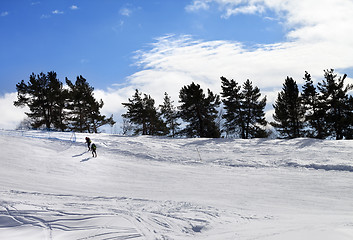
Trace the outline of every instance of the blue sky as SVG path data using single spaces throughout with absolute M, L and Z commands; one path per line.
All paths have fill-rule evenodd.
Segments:
M 199 12 L 188 11 L 186 7 L 192 2 L 188 0 L 109 0 L 55 1 L 1 0 L 0 11 L 3 16 L 0 19 L 0 26 L 2 38 L 0 64 L 1 94 L 14 91 L 16 83 L 23 79 L 28 80 L 30 73 L 56 71 L 63 82 L 65 77 L 73 79 L 78 75 L 83 75 L 96 88 L 104 89 L 112 84 L 124 82 L 125 78 L 138 70 L 134 64 L 133 58 L 135 51 L 149 48 L 154 39 L 168 34 L 183 35 L 191 35 L 198 39 L 209 40 L 218 40 L 222 39 L 239 41 L 250 45 L 258 43 L 270 43 L 282 40 L 285 34 L 279 21 L 268 19 L 266 15 L 241 15 L 226 19 L 221 17 L 219 12 L 210 9 Z
M 353 25 L 353 2 L 349 0 L 154 0 L 14 0 L 1 0 L 0 5 L 0 29 L 1 33 L 0 56 L 0 111 L 4 113 L 0 118 L 0 128 L 12 128 L 25 117 L 24 113 L 25 109 L 14 108 L 12 103 L 16 98 L 15 84 L 23 80 L 28 81 L 30 73 L 55 71 L 63 83 L 66 77 L 74 81 L 77 75 L 83 75 L 95 89 L 95 96 L 105 102 L 103 113 L 107 115 L 113 114 L 118 122 L 124 110 L 121 104 L 131 97 L 136 88 L 151 95 L 159 103 L 166 91 L 177 104 L 179 88 L 194 81 L 218 94 L 220 89 L 220 76 L 234 79 L 241 83 L 249 78 L 268 99 L 268 116 L 271 116 L 271 106 L 286 77 L 291 75 L 300 85 L 305 71 L 311 73 L 315 81 L 320 81 L 323 77 L 323 69 L 334 68 L 338 74 L 348 73 L 348 81 L 352 82 L 353 66 L 353 37 L 349 33 Z

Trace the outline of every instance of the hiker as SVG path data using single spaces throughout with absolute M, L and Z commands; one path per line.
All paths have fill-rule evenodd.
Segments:
M 91 145 L 91 141 L 89 137 L 86 137 L 85 139 L 87 144 L 88 150 L 89 152 L 91 150 L 90 145 Z
M 92 157 L 97 157 L 96 149 L 96 145 L 94 143 L 91 145 Z

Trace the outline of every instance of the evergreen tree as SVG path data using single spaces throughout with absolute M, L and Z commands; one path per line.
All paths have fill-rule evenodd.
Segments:
M 49 72 L 45 75 L 43 72 L 37 75 L 36 76 L 33 72 L 28 83 L 25 83 L 23 79 L 20 83 L 16 84 L 16 88 L 18 93 L 18 99 L 14 103 L 15 106 L 29 106 L 30 112 L 25 114 L 31 119 L 32 127 L 35 128 L 39 128 L 44 127 L 48 129 L 52 128 L 62 130 L 62 131 L 66 129 L 64 110 L 65 104 L 66 92 L 63 88 L 62 83 L 58 80 L 55 72 Z
M 267 132 L 262 128 L 267 125 L 267 121 L 265 119 L 265 114 L 264 109 L 266 105 L 266 97 L 259 101 L 260 95 L 261 97 L 260 89 L 257 87 L 254 88 L 251 81 L 249 79 L 244 83 L 243 88 L 242 95 L 244 98 L 241 105 L 242 110 L 244 118 L 244 128 L 242 131 L 242 138 L 249 139 L 247 138 L 262 137 L 267 137 Z
M 70 129 L 74 131 L 81 132 L 97 133 L 99 127 L 107 124 L 114 125 L 115 123 L 112 116 L 109 118 L 104 117 L 106 116 L 100 114 L 100 110 L 103 106 L 103 102 L 101 99 L 99 102 L 94 98 L 93 93 L 94 88 L 90 86 L 86 79 L 79 75 L 76 80 L 75 84 L 66 78 L 66 82 L 69 87 L 69 101 L 67 107 L 69 111 L 69 117 Z
M 88 117 L 88 122 L 89 130 L 87 131 L 97 133 L 99 128 L 104 125 L 108 124 L 111 126 L 112 126 L 116 123 L 113 119 L 113 115 L 111 115 L 108 119 L 105 115 L 101 115 L 100 110 L 104 105 L 104 103 L 101 98 L 99 101 L 93 101 L 91 105 L 91 111 Z
M 132 99 L 128 99 L 129 103 L 122 103 L 127 109 L 127 113 L 121 115 L 130 122 L 135 125 L 135 129 L 134 134 L 151 135 L 163 135 L 167 134 L 167 129 L 158 112 L 154 105 L 155 103 L 154 99 L 151 98 L 151 96 L 144 94 L 144 97 L 142 99 L 142 93 L 136 89 L 135 93 Z
M 333 69 L 329 70 L 325 70 L 324 75 L 325 79 L 320 83 L 318 83 L 318 88 L 321 93 L 321 99 L 324 103 L 325 117 L 326 125 L 328 129 L 327 134 L 337 139 L 343 139 L 345 130 L 348 126 L 349 128 L 347 116 L 351 110 L 349 104 L 347 92 L 353 88 L 353 86 L 349 84 L 345 86 L 344 81 L 347 75 L 345 73 L 343 77 L 337 78 L 337 74 L 335 74 Z
M 165 93 L 163 105 L 160 105 L 160 106 L 162 117 L 164 117 L 167 127 L 168 130 L 171 137 L 175 137 L 176 134 L 179 128 L 180 123 L 177 122 L 178 116 L 177 108 L 173 105 L 173 102 L 170 97 L 167 93 Z
M 220 137 L 220 131 L 215 122 L 218 113 L 217 109 L 220 104 L 219 96 L 214 94 L 208 89 L 207 98 L 203 91 L 199 85 L 194 83 L 183 87 L 180 91 L 179 95 L 181 106 L 179 106 L 180 111 L 180 115 L 183 120 L 188 123 L 183 132 L 189 137 L 203 137 L 216 138 Z
M 221 86 L 222 90 L 221 94 L 223 99 L 222 100 L 226 113 L 222 115 L 225 120 L 225 124 L 224 124 L 227 135 L 233 133 L 238 133 L 242 136 L 242 129 L 246 129 L 244 123 L 245 123 L 241 104 L 243 96 L 240 90 L 241 88 L 235 80 L 229 80 L 222 76 L 221 79 Z
M 264 109 L 266 105 L 266 97 L 259 101 L 261 94 L 258 87 L 254 88 L 251 81 L 247 80 L 243 85 L 243 89 L 241 92 L 241 88 L 236 81 L 226 79 L 225 77 L 221 77 L 222 85 L 222 92 L 223 102 L 226 113 L 223 115 L 225 119 L 225 124 L 227 131 L 233 132 L 237 132 L 241 138 L 245 139 L 257 137 L 267 137 L 267 133 L 263 128 L 266 124 Z
M 122 103 L 123 106 L 127 108 L 127 113 L 123 114 L 122 115 L 123 118 L 127 120 L 131 123 L 135 125 L 135 134 L 142 132 L 142 135 L 147 135 L 147 126 L 146 119 L 144 116 L 144 108 L 142 98 L 142 93 L 137 90 L 139 89 L 136 89 L 135 93 L 132 98 L 133 99 L 128 99 L 129 103 Z
M 60 129 L 58 130 L 64 131 L 66 130 L 68 126 L 67 121 L 67 115 L 66 110 L 67 100 L 69 96 L 68 92 L 67 90 L 63 88 L 63 83 L 58 80 L 55 72 L 48 72 L 47 76 L 49 83 L 49 95 L 48 99 L 49 101 L 50 109 L 52 109 L 51 115 L 53 116 L 53 125 L 55 129 Z
M 167 135 L 169 131 L 168 130 L 165 123 L 162 119 L 161 117 L 161 113 L 158 112 L 156 107 L 155 106 L 155 101 L 150 95 L 144 94 L 143 102 L 144 108 L 145 118 L 146 116 L 147 135 L 158 135 L 160 136 Z
M 305 84 L 303 85 L 303 89 L 301 97 L 302 97 L 302 101 L 305 112 L 305 120 L 306 136 L 321 139 L 327 137 L 325 126 L 326 126 L 325 119 L 324 103 L 320 98 L 319 94 L 316 89 L 311 78 L 311 75 L 306 71 L 304 78 Z
M 275 111 L 273 117 L 275 121 L 271 123 L 283 137 L 288 138 L 293 138 L 302 137 L 303 135 L 304 110 L 301 103 L 298 87 L 295 81 L 291 77 L 287 77 L 283 86 L 282 91 L 278 95 L 276 102 L 273 106 Z
M 353 96 L 350 96 L 349 95 L 347 104 L 348 108 L 346 112 L 346 117 L 345 115 L 346 120 L 345 125 L 346 123 L 346 128 L 344 130 L 344 135 L 346 139 L 353 139 Z

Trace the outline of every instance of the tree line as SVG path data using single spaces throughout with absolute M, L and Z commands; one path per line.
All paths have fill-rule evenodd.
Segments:
M 257 138 L 267 138 L 271 133 L 269 126 L 273 127 L 280 138 L 291 138 L 306 137 L 322 139 L 330 138 L 341 139 L 353 139 L 353 97 L 347 94 L 353 89 L 353 85 L 343 83 L 348 75 L 337 76 L 333 69 L 324 70 L 324 79 L 315 85 L 309 73 L 305 71 L 304 81 L 301 92 L 296 82 L 292 77 L 287 77 L 273 105 L 274 111 L 272 123 L 265 119 L 266 96 L 261 98 L 261 90 L 248 79 L 242 84 L 233 79 L 220 76 L 221 90 L 219 95 L 213 93 L 209 88 L 205 93 L 200 85 L 193 82 L 189 85 L 183 86 L 179 92 L 179 105 L 175 106 L 169 95 L 165 93 L 162 105 L 156 106 L 155 101 L 150 95 L 143 93 L 136 89 L 132 97 L 122 104 L 126 109 L 126 113 L 122 114 L 123 122 L 123 134 L 139 134 L 143 135 L 201 137 L 216 138 L 220 137 Z M 51 72 L 30 75 L 28 83 L 23 80 L 15 86 L 18 93 L 14 106 L 28 106 L 30 110 L 27 114 L 32 128 L 43 128 L 64 131 L 71 131 L 97 133 L 99 127 L 107 124 L 114 125 L 113 115 L 108 118 L 99 112 L 103 105 L 103 100 L 97 101 L 93 95 L 93 88 L 82 76 L 78 76 L 75 82 L 65 78 L 66 86 L 58 80 L 56 72 Z
M 26 113 L 28 117 L 31 128 L 38 129 L 44 128 L 50 130 L 98 133 L 98 128 L 106 124 L 115 124 L 112 115 L 108 118 L 100 113 L 100 110 L 104 104 L 102 100 L 97 101 L 92 94 L 94 89 L 82 76 L 78 76 L 74 83 L 65 77 L 67 88 L 65 88 L 62 82 L 57 78 L 57 74 L 53 71 L 46 73 L 36 74 L 32 73 L 27 84 L 24 80 L 16 84 L 17 96 L 17 101 L 13 102 L 15 106 L 28 106 L 30 112 Z
M 338 77 L 333 70 L 324 70 L 324 79 L 315 86 L 309 73 L 305 71 L 304 84 L 301 92 L 296 82 L 292 77 L 287 77 L 273 105 L 274 111 L 273 117 L 274 121 L 270 122 L 266 121 L 265 116 L 266 96 L 261 98 L 260 89 L 252 84 L 251 80 L 246 80 L 242 85 L 232 79 L 221 77 L 221 92 L 219 96 L 208 89 L 206 94 L 199 84 L 192 83 L 183 87 L 179 92 L 179 106 L 175 107 L 169 95 L 165 93 L 163 104 L 156 107 L 154 99 L 150 95 L 144 94 L 136 90 L 134 95 L 123 105 L 128 111 L 122 115 L 124 122 L 124 135 L 130 131 L 134 134 L 151 135 L 166 135 L 174 137 L 178 135 L 190 137 L 202 137 L 217 138 L 222 136 L 229 137 L 237 137 L 245 139 L 252 138 L 264 138 L 269 136 L 271 132 L 269 125 L 273 127 L 281 138 L 291 138 L 306 137 L 322 139 L 330 138 L 341 139 L 353 139 L 353 97 L 347 94 L 353 89 L 353 85 L 343 83 L 348 75 Z
M 153 99 L 150 95 L 142 94 L 137 88 L 133 97 L 128 99 L 128 103 L 122 103 L 127 110 L 122 116 L 124 119 L 124 134 L 131 130 L 134 134 L 153 135 L 167 135 L 173 137 L 180 135 L 190 137 L 220 138 L 223 131 L 227 136 L 236 135 L 242 138 L 267 137 L 269 132 L 265 130 L 266 123 L 264 109 L 266 105 L 266 97 L 260 99 L 261 95 L 259 87 L 254 86 L 249 79 L 241 86 L 234 80 L 229 80 L 225 77 L 221 77 L 222 91 L 222 98 L 208 89 L 206 94 L 200 85 L 193 82 L 189 85 L 183 87 L 179 92 L 179 101 L 180 105 L 176 107 L 168 94 L 165 92 L 163 104 L 156 107 Z
M 353 139 L 353 97 L 347 93 L 353 89 L 353 85 L 343 83 L 348 75 L 338 76 L 335 74 L 333 69 L 324 71 L 324 79 L 315 86 L 309 73 L 305 71 L 304 84 L 302 88 L 302 92 L 299 92 L 297 84 L 291 77 L 287 77 L 283 86 L 282 90 L 278 95 L 276 102 L 273 106 L 275 110 L 274 118 L 275 122 L 270 123 L 275 127 L 282 137 L 288 138 L 307 137 L 322 139 L 330 138 L 339 139 Z

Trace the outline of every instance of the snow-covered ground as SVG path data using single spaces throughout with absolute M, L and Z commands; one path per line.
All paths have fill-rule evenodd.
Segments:
M 143 136 L 131 137 L 103 134 L 93 134 L 89 135 L 97 147 L 98 158 L 92 158 L 84 142 L 85 134 L 7 131 L 0 131 L 0 239 L 12 240 L 41 239 L 97 240 L 106 239 L 217 239 L 305 240 L 353 240 L 353 141 L 338 141 L 305 139 L 283 140 L 257 139 L 250 140 L 210 139 L 175 139 Z

